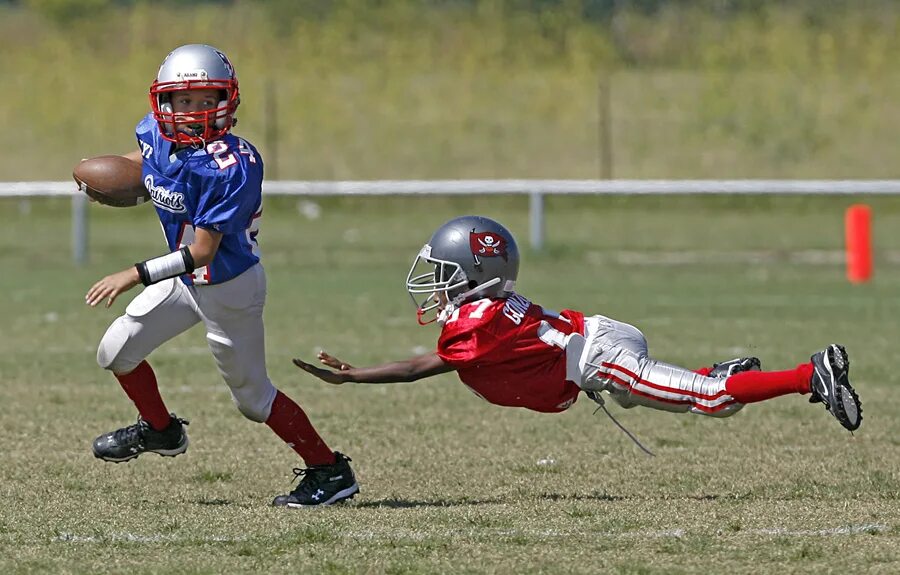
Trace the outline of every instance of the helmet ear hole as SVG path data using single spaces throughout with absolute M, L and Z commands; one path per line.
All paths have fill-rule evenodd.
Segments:
M 474 280 L 469 280 L 467 284 L 468 289 L 472 289 L 478 286 L 478 282 Z

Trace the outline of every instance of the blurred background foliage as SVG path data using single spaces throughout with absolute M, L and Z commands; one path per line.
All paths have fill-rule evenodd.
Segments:
M 465 178 L 898 178 L 900 111 L 894 102 L 900 91 L 900 3 L 886 0 L 343 0 L 178 1 L 106 0 L 0 0 L 0 120 L 11 143 L 0 158 L 0 180 L 65 179 L 79 158 L 133 149 L 133 126 L 148 108 L 146 92 L 160 62 L 173 47 L 193 41 L 212 44 L 229 54 L 239 74 L 243 101 L 236 133 L 256 143 L 267 160 L 268 176 L 283 179 Z

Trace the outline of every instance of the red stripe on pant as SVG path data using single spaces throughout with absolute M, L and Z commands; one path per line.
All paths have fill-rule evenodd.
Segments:
M 664 403 L 676 405 L 689 405 L 701 411 L 708 413 L 715 413 L 737 402 L 733 398 L 714 406 L 707 406 L 690 399 L 673 399 L 635 389 L 633 384 L 611 373 L 606 373 L 598 371 L 597 376 L 608 378 L 630 391 L 630 393 Z M 631 376 L 636 381 L 649 388 L 690 397 L 702 400 L 713 401 L 729 394 L 724 390 L 712 395 L 659 385 L 640 378 L 627 369 L 617 365 L 604 362 L 603 366 L 612 369 L 616 369 Z
M 725 390 L 714 395 L 708 395 L 686 390 L 677 390 L 681 393 L 702 399 L 716 399 L 725 394 L 729 395 L 738 403 L 745 404 L 754 403 L 789 394 L 808 394 L 810 390 L 810 383 L 814 368 L 812 363 L 804 363 L 791 370 L 775 371 L 747 371 L 730 376 L 725 380 Z M 601 365 L 610 369 L 615 369 L 628 375 L 633 379 L 649 387 L 663 391 L 671 389 L 643 380 L 626 368 L 605 362 Z M 632 385 L 608 373 L 609 377 L 635 392 Z M 655 395 L 642 394 L 655 399 Z M 706 410 L 702 405 L 697 408 Z
M 616 369 L 625 373 L 640 383 L 649 387 L 662 391 L 670 391 L 697 398 L 712 401 L 728 394 L 724 389 L 712 395 L 679 388 L 675 388 L 654 383 L 640 378 L 635 374 L 627 369 L 617 365 L 604 362 L 602 365 L 611 369 Z

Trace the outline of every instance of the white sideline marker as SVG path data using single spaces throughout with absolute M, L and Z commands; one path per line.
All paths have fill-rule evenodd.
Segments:
M 567 531 L 550 529 L 540 530 L 459 530 L 433 531 L 395 529 L 383 531 L 352 531 L 341 534 L 339 538 L 355 540 L 402 539 L 418 541 L 436 537 L 450 538 L 457 536 L 469 537 L 490 535 L 504 537 L 530 536 L 549 539 L 554 538 L 591 537 L 657 539 L 680 538 L 692 535 L 715 535 L 720 536 L 727 533 L 721 530 L 714 534 L 706 533 L 693 533 L 684 529 L 654 530 L 641 530 L 618 532 Z M 155 534 L 143 535 L 126 532 L 98 536 L 73 534 L 63 532 L 50 540 L 54 542 L 73 543 L 107 543 L 111 542 L 140 543 L 183 542 L 187 541 L 224 543 L 230 543 L 246 541 L 248 537 L 240 536 L 235 537 L 214 535 L 206 536 L 186 537 L 170 534 Z M 782 537 L 825 537 L 880 533 L 888 531 L 889 526 L 881 524 L 864 524 L 843 526 L 814 530 L 795 530 L 780 528 L 745 529 L 726 534 L 734 536 L 749 535 L 762 535 Z

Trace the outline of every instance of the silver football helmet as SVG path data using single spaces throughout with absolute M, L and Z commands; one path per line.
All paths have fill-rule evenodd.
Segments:
M 237 122 L 235 115 L 240 101 L 238 83 L 234 68 L 224 53 L 211 46 L 200 44 L 190 44 L 175 49 L 164 60 L 150 89 L 150 105 L 163 137 L 167 140 L 184 144 L 202 144 L 224 136 Z M 201 112 L 192 112 L 189 116 L 174 113 L 171 102 L 172 93 L 178 91 L 215 89 L 219 90 L 220 100 L 215 108 Z
M 424 321 L 424 315 L 431 310 L 438 310 L 438 321 L 445 320 L 453 310 L 465 302 L 486 297 L 505 297 L 513 292 L 519 268 L 519 254 L 515 239 L 506 228 L 494 220 L 480 216 L 463 216 L 452 219 L 437 229 L 415 258 L 406 280 L 407 290 L 417 307 L 419 322 L 424 324 L 434 320 Z

